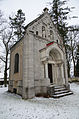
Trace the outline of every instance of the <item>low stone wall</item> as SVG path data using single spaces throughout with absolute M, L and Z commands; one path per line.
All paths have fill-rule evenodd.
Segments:
M 75 82 L 79 82 L 79 77 L 75 77 L 73 78 L 69 78 L 68 80 L 70 83 Z

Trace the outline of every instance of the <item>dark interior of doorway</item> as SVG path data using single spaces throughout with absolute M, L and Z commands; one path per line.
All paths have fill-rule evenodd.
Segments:
M 52 72 L 52 64 L 48 64 L 48 75 L 50 79 L 50 83 L 53 83 Z

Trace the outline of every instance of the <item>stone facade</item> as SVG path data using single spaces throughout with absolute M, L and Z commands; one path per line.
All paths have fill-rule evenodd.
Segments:
M 23 75 L 22 77 L 23 73 L 21 72 L 23 72 L 22 68 L 23 56 L 23 40 L 20 40 L 15 46 L 14 45 L 12 49 L 11 47 L 11 51 L 10 55 L 11 53 L 10 58 L 10 73 L 9 80 L 10 78 L 9 82 L 9 86 L 8 90 L 12 92 L 13 92 L 14 89 L 17 89 L 17 92 L 15 92 L 21 95 L 22 95 L 22 88 L 23 84 L 22 86 L 22 81 L 23 77 L 22 79 Z M 15 54 L 18 53 L 19 55 L 19 60 L 20 58 L 19 63 L 19 72 L 18 73 L 14 73 L 14 66 Z
M 53 24 L 47 9 L 44 9 L 44 13 L 41 15 L 36 19 L 30 23 L 25 27 L 26 29 L 26 33 L 24 37 L 24 38 L 14 45 L 11 49 L 11 53 L 10 68 L 10 74 L 9 87 L 9 91 L 13 92 L 14 90 L 15 89 L 16 89 L 16 93 L 20 94 L 25 99 L 32 98 L 36 95 L 40 93 L 42 94 L 47 92 L 48 87 L 52 84 L 53 85 L 64 85 L 68 86 L 67 67 L 66 62 L 65 51 L 63 45 L 62 40 Z M 16 53 L 18 53 L 20 62 L 19 63 L 19 71 L 18 73 L 14 73 L 14 58 Z

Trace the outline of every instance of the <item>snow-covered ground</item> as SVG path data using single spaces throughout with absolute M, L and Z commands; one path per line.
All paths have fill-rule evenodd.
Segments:
M 66 96 L 58 99 L 48 98 L 38 98 L 36 97 L 32 99 L 26 100 L 24 100 L 19 96 L 15 94 L 12 94 L 7 92 L 7 88 L 0 88 L 0 119 L 79 119 L 79 85 L 78 85 L 74 83 L 72 83 L 71 86 L 71 90 L 72 90 L 74 94 L 72 95 Z

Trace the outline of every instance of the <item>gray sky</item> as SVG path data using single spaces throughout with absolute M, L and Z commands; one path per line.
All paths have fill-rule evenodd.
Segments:
M 17 13 L 15 12 L 19 9 L 22 9 L 26 16 L 26 24 L 27 24 L 37 17 L 38 17 L 38 15 L 42 13 L 42 10 L 45 9 L 43 8 L 47 6 L 49 8 L 47 5 L 48 2 L 52 2 L 52 0 L 0 0 L 0 9 L 5 13 L 3 14 L 10 15 L 13 13 L 11 12 L 15 13 Z M 72 15 L 76 15 L 79 16 L 79 0 L 68 0 L 68 6 L 70 7 L 74 6 L 75 8 L 71 13 L 71 17 Z M 69 24 L 74 24 L 72 25 L 77 24 L 79 25 L 79 17 L 78 19 L 74 19 L 69 21 Z
M 4 13 L 4 15 L 8 17 L 10 15 L 14 13 L 16 14 L 16 13 L 18 9 L 22 9 L 26 16 L 26 24 L 27 24 L 33 20 L 37 17 L 38 17 L 38 15 L 42 13 L 43 9 L 47 6 L 49 8 L 47 5 L 48 2 L 52 2 L 52 0 L 0 0 L 0 11 L 1 9 Z M 79 16 L 79 0 L 68 0 L 68 5 L 69 7 L 73 7 L 74 5 L 75 9 L 71 12 L 71 16 L 75 15 L 78 16 Z M 78 24 L 79 26 L 79 17 L 78 19 L 74 19 L 69 21 L 69 24 L 76 25 L 74 24 Z M 2 77 L 1 73 L 0 72 L 0 77 Z

